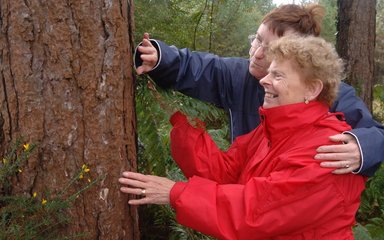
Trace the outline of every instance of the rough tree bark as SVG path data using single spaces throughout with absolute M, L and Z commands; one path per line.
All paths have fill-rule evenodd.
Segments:
M 376 0 L 338 0 L 337 44 L 336 45 L 337 50 L 342 58 L 346 60 L 346 67 L 347 73 L 346 82 L 355 87 L 358 93 L 371 111 L 372 109 L 372 89 L 374 81 L 374 57 L 376 29 Z
M 70 233 L 87 232 L 89 239 L 139 239 L 137 215 L 136 209 L 128 207 L 126 196 L 120 194 L 117 180 L 122 170 L 136 170 L 136 119 L 134 105 L 134 78 L 132 70 L 133 29 L 133 0 L 0 0 L 0 103 L 0 136 L 2 151 L 19 136 L 24 136 L 30 141 L 38 144 L 37 155 L 30 159 L 26 167 L 13 182 L 13 193 L 18 194 L 42 193 L 47 189 L 61 189 L 85 162 L 91 170 L 91 176 L 106 175 L 105 179 L 82 194 L 71 211 L 73 221 L 64 231 Z

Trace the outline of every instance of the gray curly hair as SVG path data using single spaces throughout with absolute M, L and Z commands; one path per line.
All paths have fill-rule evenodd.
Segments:
M 338 55 L 333 45 L 320 37 L 310 36 L 286 35 L 271 43 L 267 52 L 267 56 L 270 61 L 274 59 L 279 60 L 283 60 L 290 59 L 297 63 L 298 70 L 302 71 L 304 75 L 305 83 L 309 86 L 317 80 L 321 80 L 323 84 L 323 88 L 317 99 L 331 106 L 337 95 L 339 86 L 342 79 L 345 77 L 344 72 L 344 62 Z

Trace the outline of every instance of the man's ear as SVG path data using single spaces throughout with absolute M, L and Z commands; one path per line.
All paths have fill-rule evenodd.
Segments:
M 323 89 L 323 82 L 319 79 L 315 79 L 315 80 L 311 82 L 311 83 L 307 88 L 307 99 L 311 101 L 317 98 Z

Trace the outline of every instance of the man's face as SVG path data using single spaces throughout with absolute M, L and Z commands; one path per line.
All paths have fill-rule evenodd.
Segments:
M 249 70 L 250 74 L 254 76 L 255 78 L 260 79 L 267 75 L 267 70 L 270 64 L 267 60 L 265 55 L 265 51 L 267 50 L 269 43 L 279 38 L 278 36 L 268 29 L 268 26 L 262 23 L 259 27 L 255 36 L 255 38 L 251 44 L 251 47 L 249 53 L 250 57 L 250 61 Z

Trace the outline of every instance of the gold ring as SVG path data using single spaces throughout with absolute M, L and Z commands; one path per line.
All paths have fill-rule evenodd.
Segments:
M 145 195 L 146 191 L 145 189 L 142 189 L 141 192 L 142 195 Z

